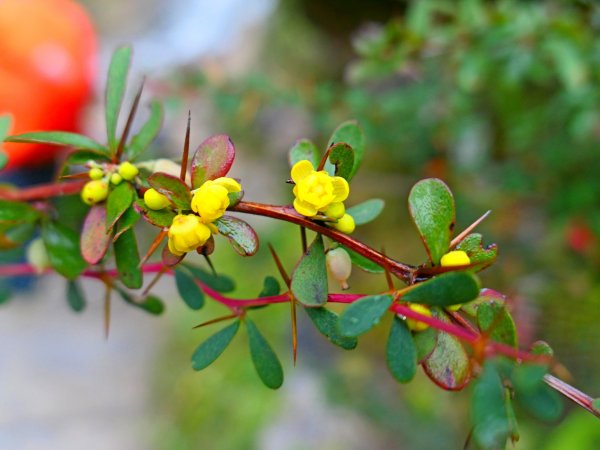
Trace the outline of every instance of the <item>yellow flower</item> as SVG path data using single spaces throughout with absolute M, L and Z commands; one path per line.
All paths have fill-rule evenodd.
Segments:
M 451 251 L 442 256 L 440 263 L 442 267 L 449 267 L 469 265 L 470 264 L 470 260 L 466 252 L 462 251 Z
M 406 324 L 409 330 L 417 332 L 426 330 L 430 325 L 416 319 L 408 318 L 406 320 Z M 432 315 L 429 307 L 425 305 L 413 303 L 408 305 L 411 310 L 425 316 L 431 317 Z
M 325 171 L 315 171 L 311 162 L 307 160 L 301 160 L 292 167 L 291 174 L 292 179 L 296 184 L 293 190 L 295 198 L 293 205 L 296 211 L 300 214 L 307 217 L 313 217 L 320 212 L 324 213 L 331 206 L 336 203 L 345 201 L 349 194 L 349 186 L 347 182 L 344 178 L 336 176 L 331 176 Z
M 200 215 L 201 221 L 205 223 L 210 223 L 220 218 L 224 213 L 230 203 L 228 194 L 241 191 L 241 186 L 236 180 L 226 177 L 222 177 L 214 180 L 208 180 L 199 188 L 194 193 L 191 203 L 192 210 Z
M 193 214 L 183 215 L 180 214 L 174 217 L 168 232 L 168 247 L 171 253 L 175 255 L 180 256 L 187 252 L 192 251 L 205 244 L 211 235 L 211 231 L 208 226 L 201 222 L 199 217 Z

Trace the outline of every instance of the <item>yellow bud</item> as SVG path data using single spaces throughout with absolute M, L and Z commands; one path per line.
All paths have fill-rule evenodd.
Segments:
M 169 206 L 170 202 L 168 198 L 151 187 L 150 189 L 146 190 L 144 194 L 144 201 L 146 205 L 149 209 L 156 210 L 160 210 L 168 206 Z
M 33 239 L 27 248 L 26 253 L 26 258 L 30 265 L 33 266 L 37 274 L 43 273 L 46 269 L 50 267 L 49 258 L 43 241 L 41 238 Z
M 118 172 L 121 177 L 126 180 L 129 181 L 133 180 L 139 173 L 138 167 L 127 161 L 120 164 L 118 168 Z
M 102 169 L 98 167 L 92 167 L 88 172 L 89 177 L 93 180 L 97 180 L 101 179 L 104 175 L 104 173 Z
M 457 305 L 453 305 L 445 307 L 446 310 L 448 311 L 455 312 L 459 311 L 462 307 L 464 305 L 460 304 L 455 304 Z
M 122 176 L 120 174 L 116 173 L 112 173 L 110 178 L 110 182 L 115 185 L 116 185 L 120 184 L 123 180 Z
M 348 289 L 349 287 L 347 281 L 351 274 L 352 266 L 350 257 L 347 251 L 340 247 L 338 247 L 327 252 L 326 257 L 326 264 L 330 274 L 340 285 L 341 289 Z
M 335 223 L 332 224 L 332 227 L 343 233 L 347 234 L 351 234 L 355 229 L 355 224 L 354 220 L 352 216 L 346 213 Z
M 406 320 L 406 324 L 409 330 L 417 332 L 426 330 L 429 326 L 429 325 L 416 319 L 408 318 Z M 432 314 L 429 307 L 425 305 L 413 303 L 408 305 L 409 308 L 415 312 L 430 317 L 432 316 Z
M 81 197 L 84 202 L 89 205 L 92 205 L 105 200 L 108 195 L 108 185 L 105 181 L 99 180 L 93 180 L 85 184 L 81 192 Z
M 324 211 L 324 215 L 328 217 L 329 218 L 335 219 L 339 219 L 343 217 L 345 213 L 345 208 L 343 202 L 333 202 L 335 203 L 331 203 L 329 207 Z
M 443 255 L 440 262 L 442 267 L 448 267 L 470 265 L 470 260 L 466 252 L 462 251 L 452 251 Z
M 183 215 L 180 214 L 174 217 L 168 232 L 168 249 L 175 255 L 180 256 L 187 252 L 192 251 L 205 244 L 211 235 L 211 231 L 205 224 L 201 222 L 199 217 L 193 214 Z

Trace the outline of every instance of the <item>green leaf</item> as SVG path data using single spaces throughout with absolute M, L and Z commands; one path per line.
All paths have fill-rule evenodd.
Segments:
M 395 316 L 393 320 L 388 339 L 386 349 L 386 359 L 389 370 L 396 380 L 402 383 L 406 383 L 412 380 L 416 373 L 417 363 L 417 353 L 415 344 L 411 333 L 408 329 L 404 321 Z
M 471 400 L 471 418 L 473 425 L 473 437 L 476 443 L 481 447 L 485 449 L 490 449 L 505 448 L 506 443 L 510 433 L 510 426 L 507 409 L 506 408 L 504 387 L 500 375 L 492 362 L 488 361 L 484 364 L 483 372 L 475 382 Z
M 140 214 L 135 210 L 133 206 L 130 206 L 121 217 L 118 222 L 117 227 L 117 231 L 114 236 L 113 241 L 115 241 L 126 231 L 132 228 L 137 223 L 140 218 Z
M 424 282 L 414 285 L 414 287 L 402 296 L 402 301 L 443 307 L 458 304 L 466 303 L 475 299 L 478 297 L 480 288 L 478 279 L 472 273 L 456 271 L 444 273 Z
M 471 364 L 467 353 L 459 339 L 447 333 L 439 332 L 438 335 L 437 345 L 431 354 L 423 363 L 423 368 L 432 381 L 444 389 L 449 390 L 459 390 L 466 386 L 471 377 Z M 449 322 L 448 316 L 441 312 L 435 315 L 444 322 Z
M 175 277 L 176 285 L 179 295 L 190 308 L 194 310 L 197 310 L 202 308 L 204 304 L 204 294 L 193 278 L 180 268 L 176 266 L 175 271 Z
M 65 163 L 71 165 L 86 165 L 89 161 L 102 162 L 108 162 L 111 160 L 110 156 L 105 153 L 102 153 L 98 151 L 88 150 L 78 150 L 69 153 L 66 159 Z
M 592 400 L 592 407 L 596 412 L 600 413 L 600 398 L 596 398 Z
M 60 223 L 47 221 L 42 224 L 42 236 L 52 268 L 62 275 L 69 279 L 75 279 L 87 266 L 86 261 L 82 258 L 79 246 L 79 236 L 71 229 Z
M 543 366 L 532 364 L 523 364 L 514 368 L 512 379 L 512 383 L 516 393 L 515 398 L 523 408 L 540 420 L 549 421 L 553 421 L 558 419 L 562 413 L 564 406 L 561 399 L 557 393 L 544 383 L 543 378 L 548 368 Z
M 329 164 L 325 166 L 331 170 L 330 175 L 339 176 L 349 181 L 352 173 L 354 161 L 354 156 L 353 149 L 346 143 L 341 142 L 339 143 L 333 144 L 329 151 L 328 162 Z
M 127 303 L 149 313 L 154 315 L 158 315 L 162 314 L 165 308 L 163 303 L 158 297 L 151 295 L 146 296 L 145 298 L 141 299 L 136 298 L 126 291 L 118 287 L 115 288 L 119 293 L 122 299 Z
M 121 107 L 125 90 L 130 64 L 132 51 L 130 46 L 121 46 L 113 53 L 109 68 L 105 94 L 105 108 L 107 132 L 109 148 L 114 152 L 117 148 L 117 144 L 116 132 L 119 114 Z
M 269 344 L 251 320 L 246 317 L 245 321 L 248 334 L 251 357 L 256 370 L 262 382 L 268 387 L 272 389 L 277 389 L 283 384 L 283 372 L 281 364 L 277 356 Z
M 6 166 L 8 162 L 8 155 L 0 146 L 0 171 L 4 169 Z
M 371 199 L 366 201 L 347 209 L 346 212 L 352 216 L 354 220 L 356 225 L 362 225 L 370 222 L 379 216 L 383 209 L 385 205 L 384 200 L 380 199 Z
M 305 308 L 305 310 L 311 320 L 320 333 L 329 339 L 330 342 L 346 350 L 351 350 L 355 348 L 358 342 L 355 337 L 346 337 L 341 335 L 338 329 L 338 315 L 334 312 L 322 307 L 316 308 Z
M 320 161 L 319 151 L 313 142 L 307 139 L 301 139 L 296 142 L 289 152 L 289 158 L 290 166 L 294 166 L 298 162 L 302 160 L 307 160 L 311 162 L 314 168 L 317 168 Z
M 530 348 L 530 353 L 534 355 L 547 356 L 551 358 L 554 356 L 554 352 L 548 343 L 542 340 L 538 340 L 533 343 Z
M 211 288 L 219 292 L 224 293 L 233 291 L 235 288 L 235 284 L 231 278 L 223 274 L 216 275 L 201 268 L 188 263 L 183 263 L 183 265 L 191 272 L 194 277 Z
M 482 234 L 474 233 L 467 236 L 457 245 L 456 250 L 461 250 L 466 252 L 472 264 L 476 264 L 481 265 L 481 268 L 487 267 L 493 263 L 497 256 L 498 248 L 496 244 L 492 244 L 484 248 L 482 242 Z
M 168 227 L 172 224 L 173 219 L 177 214 L 169 208 L 164 208 L 160 210 L 152 210 L 147 207 L 142 199 L 137 199 L 133 205 L 136 211 L 140 213 L 143 219 L 153 225 L 161 228 Z
M 135 190 L 131 184 L 127 182 L 121 182 L 120 184 L 114 187 L 108 196 L 106 210 L 106 228 L 108 233 L 112 232 L 113 228 L 124 213 L 132 204 L 136 196 Z
M 372 295 L 360 299 L 350 304 L 340 315 L 338 325 L 340 333 L 344 336 L 349 337 L 354 337 L 366 332 L 378 324 L 382 316 L 389 308 L 394 300 L 391 295 Z
M 103 145 L 85 136 L 74 133 L 57 131 L 47 131 L 45 132 L 30 132 L 12 136 L 6 138 L 5 142 L 30 143 L 41 143 L 55 145 L 70 146 L 79 149 L 94 150 L 100 153 L 105 153 L 107 148 Z
M 163 118 L 163 109 L 161 103 L 153 99 L 150 104 L 150 115 L 148 119 L 137 134 L 133 136 L 131 142 L 127 148 L 127 156 L 129 161 L 134 161 L 147 149 L 157 136 L 162 126 Z
M 174 203 L 177 208 L 185 210 L 190 210 L 192 206 L 190 206 L 192 195 L 189 187 L 177 177 L 161 172 L 157 172 L 149 176 L 147 180 L 150 186 L 165 196 Z
M 246 222 L 235 217 L 229 216 L 223 216 L 215 222 L 218 228 L 219 233 L 228 238 L 235 251 L 242 256 L 253 256 L 258 250 L 259 243 L 257 235 L 253 228 Z
M 78 282 L 73 280 L 69 280 L 67 284 L 67 300 L 69 305 L 72 310 L 76 312 L 80 312 L 84 309 L 86 304 L 84 295 L 82 290 Z
M 409 210 L 411 215 L 425 246 L 430 259 L 434 265 L 438 265 L 442 256 L 448 251 L 455 222 L 455 207 L 453 197 L 448 187 L 441 180 L 432 178 L 419 181 L 411 190 L 409 196 Z
M 12 293 L 11 293 L 10 289 L 5 286 L 3 285 L 5 284 L 0 284 L 0 305 L 7 303 L 10 299 Z
M 266 276 L 263 282 L 263 288 L 257 297 L 261 297 L 259 298 L 265 297 L 274 296 L 279 294 L 281 289 L 280 285 L 276 278 L 272 276 Z
M 318 233 L 313 242 L 297 264 L 292 275 L 291 290 L 295 298 L 301 303 L 306 306 L 320 306 L 326 303 L 328 299 L 328 288 L 326 262 L 323 240 L 321 235 Z
M 120 236 L 113 244 L 117 269 L 120 279 L 126 287 L 133 289 L 137 289 L 142 286 L 143 278 L 142 270 L 139 266 L 140 260 L 135 234 L 132 228 L 119 235 Z
M 4 200 L 0 200 L 0 224 L 7 224 L 14 225 L 24 223 L 30 223 L 35 221 L 40 217 L 40 213 L 37 210 L 27 203 L 15 201 Z
M 417 355 L 417 359 L 418 363 L 420 363 L 430 356 L 434 349 L 437 344 L 438 336 L 438 331 L 434 328 L 430 327 L 414 334 L 413 339 L 416 349 Z
M 0 115 L 0 143 L 2 143 L 10 129 L 12 121 L 12 115 Z M 2 150 L 2 145 L 0 145 L 0 170 L 4 169 L 4 168 L 8 162 L 8 156 L 6 152 Z
M 328 148 L 333 144 L 342 142 L 347 144 L 352 148 L 354 155 L 354 159 L 353 168 L 349 175 L 348 179 L 351 179 L 356 173 L 362 161 L 365 149 L 365 136 L 363 131 L 355 120 L 347 121 L 339 125 L 334 131 L 328 143 Z
M 80 236 L 80 246 L 83 259 L 89 264 L 94 265 L 99 263 L 105 255 L 111 242 L 111 235 L 107 232 L 106 225 L 106 204 L 96 204 L 90 208 L 85 218 Z
M 350 257 L 352 263 L 361 269 L 367 272 L 372 273 L 384 273 L 384 269 L 379 265 L 359 254 L 348 248 L 349 247 L 342 246 L 348 253 Z
M 191 173 L 192 185 L 194 189 L 200 187 L 205 181 L 215 179 L 226 175 L 230 168 L 235 158 L 235 147 L 228 135 L 216 135 L 208 138 L 198 147 L 193 156 L 191 166 Z
M 515 324 L 513 319 L 503 304 L 494 302 L 487 302 L 479 305 L 477 309 L 477 321 L 481 331 L 488 334 L 492 340 L 517 348 L 517 334 Z
M 192 368 L 197 371 L 204 369 L 214 362 L 224 351 L 230 343 L 237 332 L 239 328 L 240 321 L 236 320 L 235 322 L 222 329 L 210 337 L 199 346 L 197 348 L 192 356 Z
M 233 192 L 228 193 L 229 204 L 228 208 L 231 208 L 237 205 L 242 200 L 244 195 L 244 191 L 242 189 L 241 191 Z

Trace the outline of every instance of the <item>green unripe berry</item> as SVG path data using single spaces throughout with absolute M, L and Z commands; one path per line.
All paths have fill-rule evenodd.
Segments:
M 93 180 L 97 180 L 101 179 L 104 175 L 104 173 L 102 169 L 98 167 L 92 167 L 88 172 L 89 177 Z
M 326 257 L 326 265 L 331 275 L 340 285 L 341 289 L 348 289 L 349 287 L 347 281 L 351 274 L 352 266 L 350 257 L 347 251 L 340 247 L 338 247 L 327 252 Z
M 85 184 L 81 192 L 81 197 L 84 202 L 89 205 L 93 205 L 106 199 L 108 195 L 109 190 L 108 185 L 105 181 L 99 180 L 93 180 Z
M 134 165 L 127 161 L 120 164 L 118 168 L 118 172 L 121 177 L 125 180 L 130 181 L 134 179 L 139 173 L 139 169 Z
M 151 187 L 150 189 L 146 190 L 144 194 L 144 201 L 146 205 L 149 209 L 156 210 L 160 210 L 168 206 L 170 202 L 168 198 Z
M 123 177 L 118 173 L 113 173 L 110 178 L 110 182 L 115 185 L 116 185 L 120 184 L 123 180 Z

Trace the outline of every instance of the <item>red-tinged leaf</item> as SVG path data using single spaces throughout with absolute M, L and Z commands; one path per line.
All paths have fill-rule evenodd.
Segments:
M 162 259 L 163 264 L 168 267 L 172 267 L 176 266 L 184 259 L 185 255 L 178 256 L 171 253 L 168 247 L 168 245 L 165 245 L 162 251 L 161 257 Z
M 111 242 L 111 236 L 106 229 L 106 206 L 103 204 L 97 204 L 91 207 L 84 221 L 80 237 L 80 244 L 82 256 L 87 263 L 94 265 L 99 263 L 105 255 Z
M 172 223 L 173 219 L 177 214 L 167 207 L 161 210 L 152 210 L 146 207 L 145 203 L 142 199 L 138 199 L 133 205 L 134 209 L 141 214 L 142 218 L 152 225 L 162 228 L 169 227 Z
M 215 179 L 226 175 L 228 172 L 235 158 L 235 148 L 233 143 L 227 135 L 216 135 L 208 138 L 199 146 L 193 156 L 191 166 L 191 176 L 193 189 L 201 186 L 205 181 Z
M 465 387 L 471 378 L 471 364 L 467 353 L 459 339 L 445 332 L 439 332 L 438 337 L 437 344 L 435 348 L 428 358 L 424 361 L 423 366 L 425 372 L 434 383 L 447 390 L 459 390 Z M 443 312 L 435 315 L 443 321 L 449 322 L 448 318 Z
M 224 216 L 217 220 L 216 222 L 219 232 L 229 239 L 235 251 L 242 256 L 252 256 L 257 252 L 259 244 L 257 235 L 253 228 L 243 220 L 230 216 Z
M 190 209 L 191 195 L 190 188 L 185 183 L 175 176 L 160 172 L 156 172 L 147 178 L 149 185 L 159 192 L 164 195 L 180 209 L 188 210 Z

